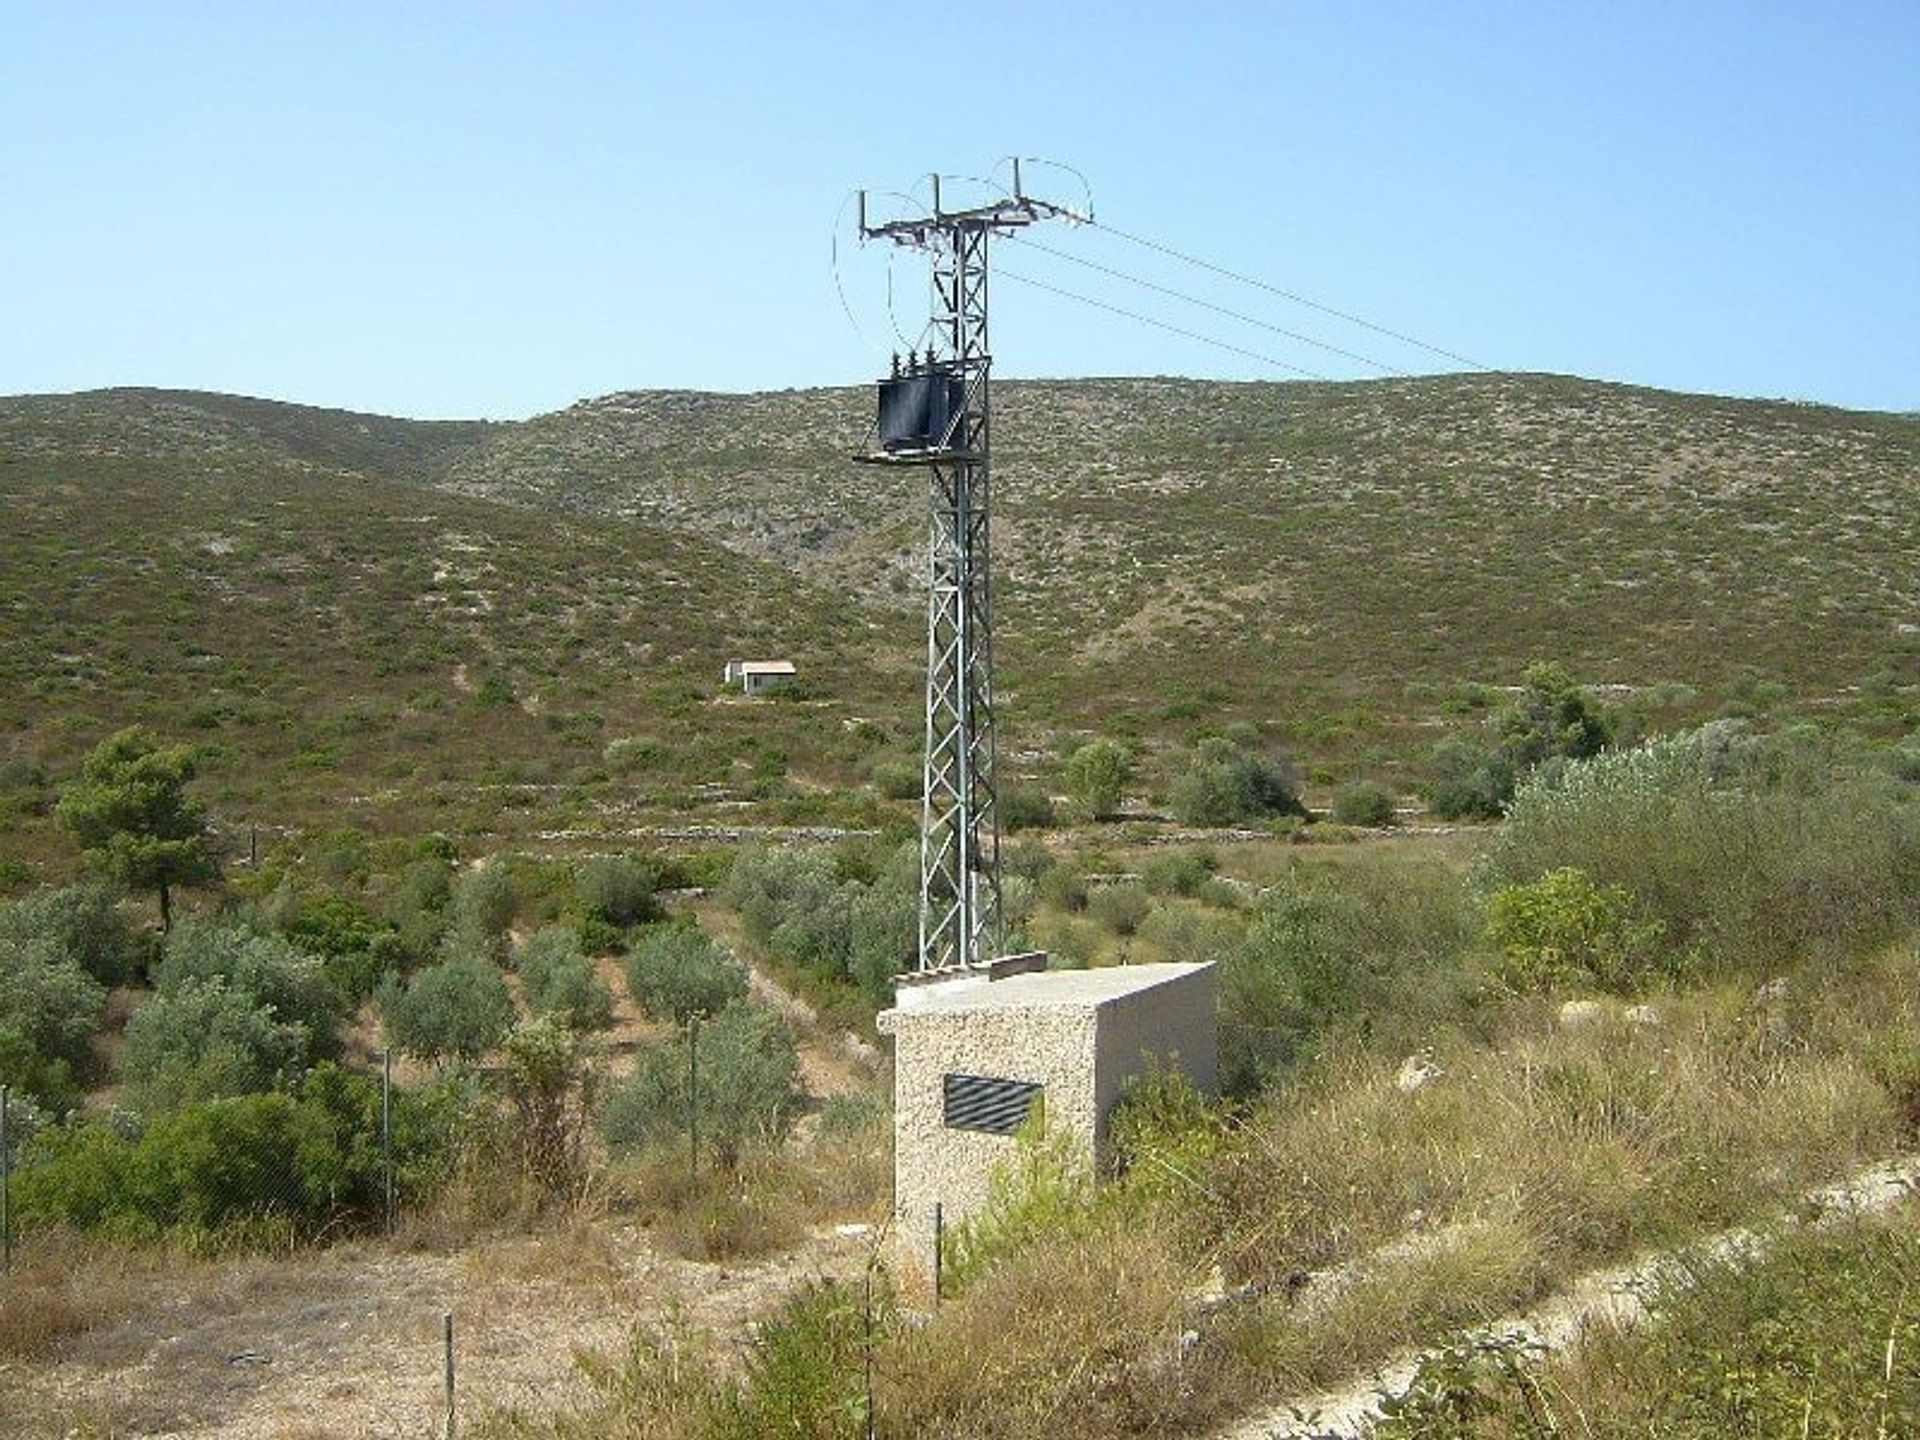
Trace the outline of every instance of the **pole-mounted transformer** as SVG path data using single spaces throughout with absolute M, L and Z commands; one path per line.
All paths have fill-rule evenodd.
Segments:
M 931 261 L 932 304 L 922 349 L 894 359 L 891 373 L 879 382 L 876 419 L 863 462 L 925 466 L 930 480 L 929 600 L 918 967 L 921 972 L 968 969 L 986 964 L 1002 949 L 1000 835 L 994 741 L 990 527 L 988 283 L 988 237 L 1052 218 L 1079 219 L 1072 211 L 1024 195 L 1016 160 L 1012 196 L 979 207 L 945 210 L 936 175 L 930 214 L 869 225 L 864 190 L 859 197 L 860 235 L 926 251 Z

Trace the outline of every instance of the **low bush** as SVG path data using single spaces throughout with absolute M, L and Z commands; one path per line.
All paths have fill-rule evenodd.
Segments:
M 499 953 L 503 948 L 503 939 L 518 910 L 519 898 L 511 871 L 505 859 L 496 858 L 476 868 L 458 872 L 452 881 L 448 907 L 449 927 L 458 943 L 465 949 Z
M 1220 1081 L 1229 1094 L 1247 1096 L 1342 1041 L 1415 1048 L 1443 1017 L 1458 1021 L 1471 985 L 1467 961 L 1480 926 L 1466 883 L 1445 865 L 1433 862 L 1399 863 L 1358 860 L 1333 877 L 1291 877 L 1271 889 L 1250 917 L 1245 940 L 1220 957 Z
M 1029 786 L 1010 785 L 1005 788 L 999 798 L 1000 819 L 1005 832 L 1011 834 L 1026 830 L 1048 828 L 1056 823 L 1056 812 L 1052 798 L 1043 790 Z
M 442 1063 L 450 1059 L 475 1059 L 497 1045 L 512 1024 L 515 1012 L 511 995 L 499 968 L 481 953 L 459 953 L 418 973 L 406 983 L 390 978 L 376 998 L 389 1044 L 409 1054 Z
M 942 1238 L 941 1277 L 942 1295 L 960 1295 L 992 1265 L 1037 1243 L 1054 1243 L 1075 1230 L 1085 1230 L 1093 1219 L 1095 1194 L 1092 1157 L 1063 1132 L 1046 1130 L 1043 1125 L 1030 1122 L 1017 1138 L 1017 1148 L 991 1171 L 987 1204 L 976 1214 L 947 1228 Z
M 217 981 L 271 1013 L 275 1024 L 301 1027 L 308 1037 L 301 1060 L 325 1058 L 337 1049 L 336 1029 L 343 1007 L 342 998 L 328 978 L 323 960 L 281 936 L 259 933 L 242 925 L 197 921 L 180 924 L 167 939 L 153 978 L 158 997 L 165 998 L 189 980 Z
M 684 1135 L 696 1112 L 701 1141 L 724 1169 L 735 1167 L 746 1147 L 781 1141 L 798 1115 L 801 1098 L 797 1052 L 791 1032 L 777 1012 L 735 1000 L 710 1022 L 699 1025 L 690 1063 L 688 1040 L 676 1037 L 645 1043 L 636 1052 L 631 1077 L 611 1089 L 603 1111 L 601 1128 L 613 1148 L 631 1150 Z
M 1517 991 L 1545 989 L 1567 982 L 1586 983 L 1617 994 L 1632 993 L 1656 978 L 1672 978 L 1680 962 L 1662 951 L 1662 922 L 1636 918 L 1632 895 L 1622 886 L 1598 887 L 1586 873 L 1573 866 L 1549 872 L 1533 883 L 1505 886 L 1490 897 L 1487 908 L 1489 937 L 1500 952 L 1499 976 Z
M 313 1033 L 297 1020 L 282 1020 L 271 1002 L 264 1001 L 222 976 L 177 979 L 134 1014 L 128 1023 L 118 1069 L 143 1109 L 157 1111 L 274 1089 L 291 1082 L 305 1067 L 313 1052 Z
M 1885 774 L 1821 747 L 1753 736 L 1737 724 L 1724 722 L 1635 749 L 1542 768 L 1515 796 L 1508 822 L 1488 855 L 1490 883 L 1530 883 L 1558 868 L 1578 866 L 1603 890 L 1621 886 L 1632 898 L 1637 917 L 1663 926 L 1667 943 L 1679 951 L 1697 950 L 1712 964 L 1749 971 L 1779 967 L 1800 956 L 1860 948 L 1898 933 L 1920 919 L 1920 813 Z
M 581 867 L 576 880 L 580 903 L 587 915 L 616 927 L 628 927 L 654 917 L 658 912 L 654 897 L 658 886 L 658 871 L 644 862 L 631 856 L 601 856 L 588 859 Z
M 1212 850 L 1201 849 L 1178 851 L 1156 855 L 1147 861 L 1142 868 L 1142 879 L 1148 890 L 1156 895 L 1176 895 L 1189 898 L 1197 896 L 1218 871 L 1218 857 Z
M 1144 887 L 1134 882 L 1101 886 L 1091 891 L 1088 900 L 1088 910 L 1094 918 L 1118 937 L 1127 938 L 1134 936 L 1151 911 L 1152 903 Z
M 574 1205 L 582 1195 L 587 1181 L 586 1141 L 599 1084 L 599 1072 L 563 1016 L 546 1015 L 516 1027 L 501 1045 L 505 1089 L 515 1114 L 522 1173 L 535 1204 Z
M 580 947 L 576 932 L 570 927 L 556 925 L 543 927 L 519 946 L 514 956 L 528 1008 L 537 1015 L 551 1015 L 575 1032 L 604 1029 L 613 1023 L 612 995 Z
M 1064 779 L 1069 792 L 1083 803 L 1091 817 L 1097 820 L 1115 812 L 1133 773 L 1132 753 L 1118 741 L 1102 738 L 1093 740 L 1075 750 L 1066 763 Z
M 85 970 L 57 933 L 42 928 L 28 940 L 0 944 L 0 993 L 6 997 L 0 1012 L 0 1081 L 56 1111 L 64 1111 L 79 1099 L 79 1085 L 92 1068 L 90 1040 L 104 1013 L 106 989 Z
M 1384 786 L 1372 780 L 1360 780 L 1344 785 L 1334 794 L 1330 817 L 1337 823 L 1350 826 L 1379 828 L 1394 825 L 1397 815 L 1393 794 Z
M 717 1016 L 729 1003 L 746 998 L 749 977 L 745 966 L 689 920 L 652 926 L 638 936 L 626 955 L 623 966 L 631 996 L 650 1018 L 684 1024 L 694 1014 Z
M 1497 747 L 1468 737 L 1450 736 L 1436 744 L 1427 761 L 1427 778 L 1420 789 L 1429 809 L 1438 820 L 1498 819 L 1513 792 L 1515 777 L 1511 761 Z
M 244 1095 L 182 1106 L 132 1134 L 90 1120 L 47 1129 L 30 1146 L 13 1180 L 16 1222 L 28 1231 L 53 1225 L 125 1239 L 153 1239 L 170 1232 L 251 1234 L 264 1240 L 289 1233 L 312 1236 L 341 1223 L 373 1224 L 384 1216 L 385 1182 L 380 1140 L 381 1093 L 377 1081 L 322 1065 L 290 1092 Z M 396 1189 L 409 1200 L 419 1197 L 445 1173 L 444 1156 L 452 1141 L 438 1097 L 395 1091 L 392 1112 Z
M 138 972 L 145 952 L 121 908 L 118 896 L 110 887 L 98 884 L 83 884 L 56 890 L 46 890 L 0 906 L 0 948 L 27 948 L 43 942 L 75 963 L 98 983 L 108 987 L 123 983 Z
M 1214 738 L 1202 741 L 1169 791 L 1169 803 L 1176 816 L 1187 825 L 1226 826 L 1250 819 L 1289 816 L 1304 818 L 1309 814 L 1299 797 L 1299 776 L 1288 758 L 1245 750 L 1224 739 Z

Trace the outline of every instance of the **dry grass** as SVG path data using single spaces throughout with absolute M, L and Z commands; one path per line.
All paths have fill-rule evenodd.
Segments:
M 1146 1228 L 1077 1236 L 1033 1249 L 986 1275 L 923 1328 L 901 1331 L 881 1355 L 880 1398 L 886 1433 L 957 1440 L 1016 1440 L 1072 1434 L 1082 1437 L 1161 1434 L 1230 1410 L 1238 1398 L 1222 1383 L 1228 1372 L 1190 1362 L 1183 1338 L 1198 1277 L 1162 1234 Z
M 793 1247 L 803 1236 L 824 1225 L 853 1222 L 877 1225 L 883 1220 L 892 1181 L 890 1116 L 877 1109 L 852 1128 L 818 1129 L 807 1142 L 783 1149 L 750 1149 L 733 1170 L 707 1163 L 692 1171 L 684 1147 L 663 1146 L 611 1164 L 603 1180 L 601 1203 L 609 1210 L 638 1214 L 664 1251 L 683 1258 L 716 1261 L 766 1256 Z

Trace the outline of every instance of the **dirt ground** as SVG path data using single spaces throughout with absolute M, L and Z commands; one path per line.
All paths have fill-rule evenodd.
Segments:
M 0 1436 L 297 1437 L 419 1437 L 438 1433 L 443 1412 L 443 1315 L 454 1316 L 457 1403 L 462 1416 L 474 1417 L 491 1407 L 553 1408 L 572 1394 L 576 1350 L 617 1350 L 636 1326 L 665 1321 L 677 1307 L 689 1322 L 723 1336 L 744 1336 L 748 1322 L 796 1286 L 818 1276 L 857 1277 L 867 1262 L 869 1239 L 828 1226 L 788 1254 L 760 1261 L 709 1264 L 663 1256 L 637 1224 L 601 1220 L 542 1235 L 497 1239 L 448 1255 L 351 1244 L 292 1260 L 250 1260 L 190 1266 L 182 1272 L 102 1277 L 103 1284 L 126 1289 L 111 1322 L 66 1341 L 42 1361 L 0 1361 Z
M 289 1258 L 180 1263 L 170 1270 L 155 1258 L 24 1254 L 13 1275 L 0 1280 L 0 1310 L 55 1306 L 65 1336 L 33 1360 L 11 1358 L 0 1345 L 0 1440 L 109 1436 L 306 1440 L 438 1436 L 444 1427 L 444 1315 L 454 1315 L 457 1410 L 469 1419 L 496 1408 L 550 1411 L 574 1393 L 576 1352 L 620 1350 L 635 1328 L 680 1317 L 724 1339 L 744 1339 L 750 1322 L 808 1279 L 859 1277 L 869 1260 L 871 1214 L 830 1219 L 792 1251 L 760 1260 L 705 1263 L 667 1255 L 636 1220 L 619 1215 L 559 1223 L 546 1233 L 489 1237 L 460 1245 L 354 1242 Z M 817 1100 L 876 1085 L 871 1046 L 822 1026 L 806 1004 L 755 972 L 754 999 L 780 1007 L 797 1031 L 804 1086 Z M 608 961 L 605 977 L 618 1000 L 615 1026 L 606 1039 L 617 1066 L 634 1041 L 659 1029 L 636 1015 Z

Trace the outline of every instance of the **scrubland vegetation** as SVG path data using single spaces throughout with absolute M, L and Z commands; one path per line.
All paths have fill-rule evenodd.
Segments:
M 1405 1349 L 1442 1346 L 1381 1436 L 1904 1433 L 1919 1389 L 1914 1216 L 1787 1237 L 1753 1264 L 1700 1262 L 1653 1297 L 1647 1321 L 1550 1358 L 1471 1332 L 1598 1267 L 1790 1214 L 1805 1191 L 1920 1143 L 1920 645 L 1911 632 L 1915 423 L 1495 377 L 1354 388 L 1224 386 L 1009 386 L 1001 634 L 1007 940 L 1069 966 L 1212 959 L 1221 979 L 1221 1095 L 1155 1075 L 1125 1101 L 1101 1183 L 1045 1135 L 1026 1139 L 986 1214 L 952 1231 L 937 1312 L 875 1262 L 769 1292 L 750 1337 L 608 1290 L 631 1340 L 580 1361 L 576 1393 L 498 1398 L 462 1428 L 496 1436 L 989 1436 L 1194 1434 L 1356 1376 Z M 136 1311 L 164 1268 L 339 1252 L 493 1255 L 515 1241 L 629 1228 L 705 1273 L 807 1249 L 839 1223 L 885 1224 L 891 1175 L 885 1073 L 848 1054 L 915 948 L 918 618 L 908 506 L 811 471 L 845 396 L 740 397 L 784 455 L 731 444 L 733 399 L 620 397 L 517 427 L 413 427 L 198 396 L 0 402 L 0 481 L 12 526 L 0 594 L 0 1082 L 8 1086 L 15 1272 L 0 1284 L 0 1360 L 30 1396 L 77 1345 Z M 797 651 L 806 684 L 751 704 L 723 692 L 721 661 Z M 27 1412 L 51 1434 L 83 1423 L 56 1405 Z M 1084 433 L 1120 436 L 1118 458 L 1076 450 Z
M 1029 1136 L 986 1213 L 951 1232 L 941 1307 L 928 1316 L 901 1309 L 885 1268 L 816 1283 L 775 1304 L 742 1368 L 723 1337 L 641 1321 L 627 1352 L 588 1363 L 589 1398 L 561 1411 L 493 1410 L 481 1430 L 498 1434 L 858 1434 L 869 1412 L 882 1434 L 1036 1436 L 1072 1422 L 1092 1437 L 1203 1432 L 1253 1407 L 1318 1390 L 1552 1295 L 1587 1270 L 1789 1212 L 1801 1194 L 1920 1139 L 1920 808 L 1905 751 L 1836 733 L 1723 721 L 1622 746 L 1542 748 L 1519 765 L 1503 822 L 1475 835 L 1393 838 L 1155 846 L 1121 823 L 1102 847 L 1017 841 L 1008 854 L 1009 922 L 1065 965 L 1208 958 L 1221 975 L 1221 1096 L 1209 1101 L 1168 1073 L 1135 1088 L 1116 1120 L 1113 1171 L 1097 1186 L 1055 1139 Z M 913 949 L 914 846 L 877 838 L 824 849 L 745 849 L 725 861 L 655 855 L 461 865 L 440 840 L 355 849 L 318 867 L 289 852 L 197 890 L 164 933 L 137 924 L 145 900 L 102 877 L 0 906 L 11 995 L 0 1054 L 14 1096 L 12 1221 L 25 1246 L 164 1246 L 199 1254 L 309 1246 L 385 1228 L 388 1166 L 405 1223 L 481 1239 L 550 1214 L 638 1213 L 669 1252 L 714 1260 L 779 1251 L 826 1218 L 884 1219 L 887 1147 L 880 1101 L 835 1100 L 794 1137 L 809 1104 L 789 1020 L 750 1000 L 743 957 L 661 896 L 693 867 L 722 881 L 708 905 L 738 946 L 845 1022 L 867 1017 Z M 1688 1435 L 1797 1401 L 1869 1413 L 1759 1373 L 1744 1390 L 1689 1388 L 1687 1366 L 1736 1366 L 1741 1305 L 1770 1315 L 1780 1353 L 1868 1367 L 1873 1335 L 1830 1335 L 1861 1288 L 1912 1268 L 1912 1218 L 1784 1252 L 1831 1257 L 1818 1272 L 1712 1273 L 1656 1302 L 1646 1329 L 1598 1339 L 1550 1364 L 1480 1339 L 1440 1352 L 1380 1433 L 1438 1435 L 1436 1415 L 1473 1415 L 1468 1434 L 1540 1434 L 1540 1395 L 1667 1424 Z M 383 1151 L 374 1045 L 409 1058 Z M 1493 729 L 1517 748 L 1535 710 L 1525 689 Z M 1902 1416 L 1905 1391 L 1888 1380 L 1875 1412 Z M 1896 1305 L 1874 1333 L 1904 1335 L 1915 1317 Z M 1660 1385 L 1621 1378 L 1665 1365 Z

